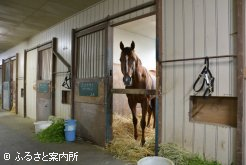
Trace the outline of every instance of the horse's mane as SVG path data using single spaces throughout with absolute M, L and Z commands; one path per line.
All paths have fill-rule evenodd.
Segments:
M 143 68 L 141 60 L 135 52 L 136 51 L 132 51 L 132 54 L 134 58 L 135 59 L 138 66 L 142 66 Z

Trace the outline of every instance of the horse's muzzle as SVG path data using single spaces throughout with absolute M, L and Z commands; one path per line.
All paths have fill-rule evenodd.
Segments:
M 128 76 L 124 76 L 123 79 L 123 81 L 125 86 L 131 86 L 132 84 L 132 78 L 131 77 L 127 75 Z

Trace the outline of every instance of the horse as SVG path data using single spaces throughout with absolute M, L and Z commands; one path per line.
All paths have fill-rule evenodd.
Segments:
M 142 66 L 142 62 L 141 61 L 137 55 L 134 50 L 135 48 L 135 44 L 133 40 L 130 47 L 124 47 L 124 45 L 121 40 L 120 44 L 121 54 L 120 58 L 121 66 L 121 71 L 123 75 L 123 82 L 125 86 L 126 89 L 156 89 L 156 77 L 150 74 L 146 68 Z M 128 99 L 128 103 L 131 110 L 132 115 L 132 119 L 134 127 L 134 137 L 136 141 L 138 137 L 137 129 L 137 125 L 138 121 L 136 115 L 136 107 L 137 103 L 141 104 L 142 111 L 141 124 L 142 133 L 141 144 L 143 146 L 145 142 L 145 137 L 146 117 L 147 111 L 149 115 L 147 126 L 149 123 L 152 111 L 154 115 L 154 122 L 153 127 L 155 127 L 155 112 L 154 114 L 155 106 L 155 97 L 150 95 L 136 94 L 126 94 L 126 95 Z

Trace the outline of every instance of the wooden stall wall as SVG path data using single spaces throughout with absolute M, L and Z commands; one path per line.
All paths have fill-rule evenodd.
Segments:
M 164 35 L 163 42 L 163 60 L 169 60 L 198 57 L 228 55 L 235 54 L 235 49 L 236 34 L 234 14 L 234 0 L 163 0 L 163 21 L 164 25 L 163 30 Z M 188 150 L 206 157 L 208 159 L 213 159 L 217 160 L 223 164 L 228 165 L 235 161 L 235 157 L 236 129 L 232 127 L 202 123 L 189 122 L 189 97 L 194 94 L 192 87 L 204 64 L 204 60 L 194 61 L 162 63 L 163 71 L 163 75 L 162 92 L 163 96 L 162 129 L 162 142 L 167 143 L 172 142 L 180 145 Z M 236 96 L 236 58 L 219 58 L 217 59 L 210 59 L 210 69 L 215 79 L 215 84 L 213 96 Z
M 71 37 L 72 29 L 80 28 L 87 25 L 107 17 L 108 15 L 112 15 L 128 9 L 132 7 L 138 6 L 147 2 L 150 2 L 154 0 L 104 0 L 76 14 L 53 26 L 38 34 L 26 41 L 20 44 L 1 54 L 0 55 L 0 59 L 3 58 L 3 59 L 8 58 L 11 53 L 14 52 L 14 54 L 19 53 L 21 57 L 25 50 L 46 42 L 52 40 L 53 36 L 57 38 L 57 50 L 71 65 Z M 56 82 L 55 105 L 56 109 L 55 111 L 57 116 L 67 119 L 71 118 L 71 106 L 68 104 L 61 104 L 62 96 L 62 92 L 65 88 L 61 86 L 66 75 L 67 74 L 61 73 L 56 73 L 55 75 Z M 117 23 L 128 19 L 137 17 L 151 12 L 155 9 L 151 6 L 150 8 L 138 11 L 119 18 L 111 21 L 113 23 Z M 19 83 L 19 92 L 18 105 L 19 113 L 23 115 L 23 105 L 21 102 L 23 98 L 20 99 L 20 93 L 23 74 L 24 66 L 21 65 L 19 69 Z M 56 72 L 67 72 L 67 68 L 61 61 L 57 60 L 57 65 Z M 20 63 L 23 63 L 24 59 L 25 58 L 20 58 Z

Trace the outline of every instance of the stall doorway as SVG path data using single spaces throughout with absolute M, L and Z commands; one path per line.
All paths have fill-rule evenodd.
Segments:
M 76 133 L 79 138 L 83 138 L 91 141 L 99 145 L 103 146 L 111 140 L 111 102 L 110 92 L 112 81 L 112 57 L 111 44 L 112 28 L 106 23 L 102 23 L 102 24 L 76 31 L 74 34 L 74 40 L 75 56 L 73 56 L 73 80 L 74 84 L 73 89 L 73 103 L 74 117 L 77 121 Z
M 53 75 L 55 63 L 54 65 L 53 50 L 54 52 L 55 48 L 56 39 L 54 38 L 53 40 L 44 44 L 25 51 L 25 62 L 24 81 L 26 82 L 24 88 L 24 117 L 28 117 L 35 120 L 39 121 L 44 120 L 48 120 L 48 117 L 55 114 L 54 99 L 55 90 L 54 86 L 54 77 Z
M 16 58 L 15 56 L 10 58 L 2 61 L 2 97 L 3 95 L 2 102 L 2 106 L 3 110 L 6 110 L 16 112 L 15 103 L 16 105 Z
M 112 145 L 113 145 L 114 141 L 117 142 L 121 141 L 120 143 L 125 146 L 132 146 L 128 143 L 135 143 L 132 145 L 140 145 L 141 141 L 141 129 L 140 122 L 142 114 L 142 109 L 140 103 L 137 104 L 138 132 L 138 137 L 137 142 L 134 138 L 133 124 L 132 119 L 132 115 L 125 92 L 125 86 L 123 82 L 123 75 L 121 71 L 121 66 L 120 57 L 121 53 L 120 42 L 122 42 L 125 47 L 131 47 L 131 43 L 134 42 L 135 46 L 134 50 L 138 57 L 141 61 L 143 66 L 147 69 L 150 74 L 156 75 L 156 15 L 151 16 L 147 17 L 133 21 L 114 27 L 113 32 L 113 92 L 113 125 L 112 123 L 113 131 L 113 137 L 114 139 Z M 153 113 L 152 115 L 149 126 L 145 128 L 145 139 L 147 144 L 151 143 L 154 144 L 155 142 L 155 130 L 153 127 Z M 147 122 L 148 113 L 145 121 Z M 144 90 L 139 92 L 144 92 L 145 88 Z M 152 151 L 154 154 L 154 149 Z

